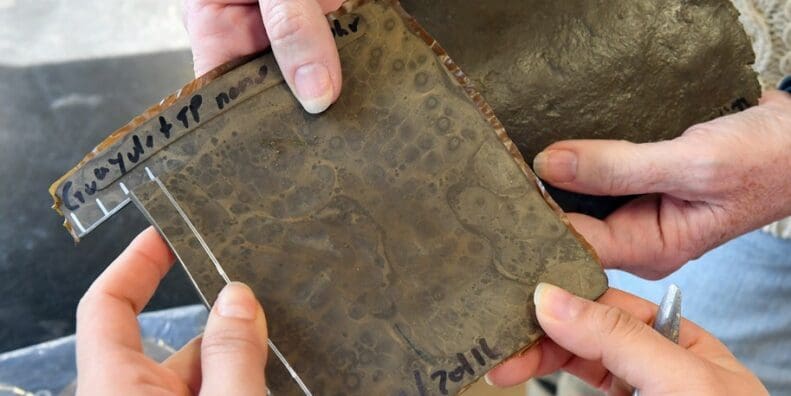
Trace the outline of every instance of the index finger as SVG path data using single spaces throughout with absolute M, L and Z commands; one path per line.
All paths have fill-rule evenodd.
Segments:
M 169 270 L 174 262 L 174 257 L 165 242 L 153 227 L 149 227 L 136 237 L 118 258 L 97 278 L 80 301 L 77 311 L 77 353 L 78 361 L 86 356 L 93 360 L 106 353 L 120 348 L 142 351 L 139 328 L 136 318 L 148 302 L 155 291 L 160 281 Z

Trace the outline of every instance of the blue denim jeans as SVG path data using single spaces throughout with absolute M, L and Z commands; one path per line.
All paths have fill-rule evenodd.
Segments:
M 682 315 L 705 328 L 725 343 L 735 355 L 761 379 L 772 395 L 791 395 L 791 240 L 783 240 L 762 232 L 756 231 L 736 239 L 708 253 L 699 259 L 690 262 L 675 273 L 660 281 L 647 281 L 620 271 L 608 271 L 611 286 L 627 291 L 655 302 L 659 301 L 669 285 L 674 282 L 682 289 Z

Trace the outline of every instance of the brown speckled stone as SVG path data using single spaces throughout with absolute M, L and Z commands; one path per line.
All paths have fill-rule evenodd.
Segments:
M 103 221 L 104 209 L 123 205 L 131 188 L 141 209 L 158 226 L 210 305 L 225 282 L 172 204 L 145 172 L 145 166 L 159 176 L 216 255 L 230 279 L 249 282 L 267 309 L 271 337 L 314 394 L 453 394 L 505 358 L 541 337 L 530 301 L 536 282 L 547 281 L 593 299 L 606 289 L 606 279 L 594 257 L 545 198 L 516 147 L 529 158 L 552 141 L 567 138 L 620 138 L 643 142 L 674 137 L 690 125 L 754 103 L 758 94 L 749 45 L 726 0 L 680 1 L 461 1 L 448 6 L 444 0 L 410 5 L 472 77 L 472 83 L 429 36 L 387 0 L 341 11 L 335 29 L 344 70 L 344 92 L 338 103 L 320 117 L 306 114 L 291 96 L 270 53 L 225 66 L 196 81 L 117 132 L 52 187 L 58 209 L 88 225 Z M 267 380 L 276 394 L 299 394 L 298 388 L 271 353 Z M 474 88 L 480 88 L 493 105 L 494 112 Z M 502 118 L 515 146 L 494 114 Z
M 314 394 L 429 395 L 457 392 L 504 359 L 540 338 L 531 296 L 538 281 L 552 282 L 587 298 L 597 298 L 607 287 L 601 266 L 538 189 L 535 178 L 489 108 L 450 59 L 397 5 L 372 1 L 339 18 L 342 28 L 357 23 L 340 50 L 345 75 L 344 95 L 325 113 L 317 117 L 304 112 L 291 94 L 268 53 L 166 101 L 173 105 L 154 109 L 110 141 L 53 189 L 62 192 L 65 179 L 75 188 L 97 181 L 102 199 L 118 201 L 121 182 L 133 192 L 139 206 L 159 228 L 189 272 L 209 305 L 225 283 L 174 207 L 143 169 L 158 175 L 215 254 L 230 279 L 248 282 L 266 307 L 271 338 Z M 300 394 L 286 372 L 272 357 L 267 379 L 275 394 Z M 126 173 L 95 171 L 120 153 L 127 161 Z M 84 219 L 90 218 L 93 204 L 66 197 Z M 142 143 L 140 158 L 136 158 L 134 136 L 143 143 L 152 135 L 152 148 Z M 159 115 L 172 125 L 167 139 L 162 136 Z M 228 103 L 220 96 L 236 88 Z
M 387 1 L 369 3 L 338 18 L 344 34 L 338 37 L 345 81 L 342 99 L 321 117 L 304 113 L 288 91 L 270 54 L 225 66 L 196 81 L 117 132 L 52 187 L 57 209 L 89 225 L 102 221 L 104 215 L 96 198 L 112 209 L 128 198 L 120 183 L 133 191 L 141 208 L 162 231 L 210 305 L 225 283 L 179 214 L 143 170 L 146 166 L 162 179 L 207 242 L 231 279 L 248 281 L 267 309 L 271 337 L 315 394 L 436 394 L 455 393 L 501 360 L 535 341 L 540 335 L 530 301 L 536 282 L 549 281 L 591 299 L 605 290 L 607 281 L 594 258 L 547 202 L 502 126 L 474 87 L 481 88 L 523 154 L 530 158 L 552 141 L 569 138 L 620 138 L 643 142 L 674 137 L 690 125 L 755 103 L 758 93 L 749 45 L 730 4 L 726 0 L 680 1 L 461 1 L 407 2 L 472 77 L 472 84 L 430 38 Z M 300 394 L 284 368 L 270 354 L 268 381 L 276 394 Z M 123 171 L 107 162 L 118 157 L 126 160 Z

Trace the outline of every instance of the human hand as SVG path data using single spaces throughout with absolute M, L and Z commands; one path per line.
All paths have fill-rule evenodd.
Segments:
M 649 326 L 657 311 L 657 305 L 612 288 L 597 303 L 580 298 L 552 285 L 540 284 L 534 295 L 538 321 L 548 336 L 521 355 L 512 358 L 487 373 L 487 382 L 499 386 L 513 386 L 534 377 L 545 375 L 562 369 L 611 394 L 630 394 L 633 386 L 640 389 L 641 395 L 768 395 L 767 391 L 754 374 L 743 367 L 721 342 L 694 323 L 681 319 L 679 345 L 669 341 Z
M 596 195 L 654 194 L 638 198 L 617 210 L 603 221 L 580 214 L 569 214 L 570 222 L 595 248 L 605 267 L 622 269 L 645 278 L 656 279 L 668 275 L 688 261 L 733 238 L 791 214 L 791 180 L 788 173 L 791 168 L 791 95 L 780 91 L 766 92 L 759 105 L 742 112 L 691 127 L 680 138 L 656 143 L 636 144 L 623 141 L 589 140 L 570 140 L 552 144 L 534 159 L 534 169 L 539 176 L 552 185 L 567 190 Z
M 77 395 L 133 394 L 206 395 L 229 394 L 266 395 L 264 372 L 267 355 L 267 332 L 264 312 L 250 289 L 241 283 L 232 283 L 224 288 L 211 311 L 203 336 L 192 341 L 161 364 L 145 356 L 142 350 L 141 335 L 136 317 L 149 301 L 161 279 L 171 267 L 174 259 L 166 244 L 153 228 L 149 228 L 138 236 L 92 285 L 81 300 L 77 312 Z
M 325 110 L 337 99 L 341 89 L 341 69 L 337 49 L 328 23 L 324 15 L 339 8 L 344 0 L 184 0 L 184 23 L 189 35 L 193 54 L 195 74 L 199 76 L 228 61 L 257 52 L 271 46 L 287 84 L 307 112 L 319 113 Z

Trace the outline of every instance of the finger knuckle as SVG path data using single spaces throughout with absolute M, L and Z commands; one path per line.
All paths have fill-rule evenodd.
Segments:
M 601 151 L 590 157 L 592 168 L 594 171 L 593 177 L 599 187 L 597 193 L 602 194 L 616 194 L 629 188 L 630 182 L 630 177 L 629 161 L 624 161 L 621 155 L 615 156 L 603 154 L 607 151 Z M 624 141 L 617 141 L 609 148 L 621 152 L 628 152 L 631 148 L 632 143 Z
M 621 165 L 608 161 L 603 163 L 599 172 L 600 174 L 600 180 L 606 181 L 604 182 L 605 189 L 600 192 L 604 194 L 618 194 L 629 189 L 631 182 L 630 178 L 627 174 L 628 172 Z
M 698 151 L 691 160 L 689 165 L 690 171 L 686 173 L 689 180 L 687 184 L 693 189 L 703 194 L 718 193 L 724 186 L 728 185 L 733 175 L 730 168 L 728 159 L 722 157 L 718 151 L 710 148 L 706 148 Z
M 645 325 L 624 311 L 615 307 L 606 307 L 599 311 L 593 319 L 599 321 L 600 336 L 605 337 L 616 337 L 620 339 L 631 337 L 641 332 Z
M 630 184 L 628 179 L 625 177 L 612 166 L 608 166 L 605 171 L 603 180 L 607 180 L 606 186 L 607 186 L 606 190 L 601 191 L 601 193 L 608 194 L 614 194 L 618 195 L 620 192 L 628 190 Z
M 684 137 L 693 138 L 705 137 L 713 132 L 712 122 L 704 122 L 706 123 L 701 123 L 690 126 L 683 134 Z
M 299 39 L 308 24 L 306 13 L 299 3 L 290 1 L 275 1 L 268 9 L 264 16 L 267 21 L 267 33 L 272 43 L 288 43 Z
M 201 344 L 201 354 L 206 357 L 236 355 L 254 352 L 256 353 L 261 352 L 262 347 L 255 336 L 244 331 L 230 329 L 204 335 Z

